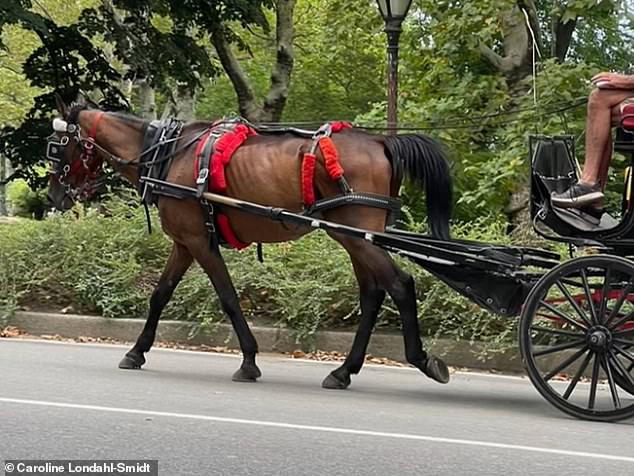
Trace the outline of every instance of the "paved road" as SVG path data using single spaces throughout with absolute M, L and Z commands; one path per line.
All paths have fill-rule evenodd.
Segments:
M 414 370 L 367 366 L 346 392 L 321 390 L 320 380 L 332 369 L 332 364 L 295 361 L 268 355 L 259 359 L 264 376 L 257 384 L 233 383 L 229 378 L 240 362 L 236 356 L 153 349 L 144 371 L 123 371 L 115 368 L 125 349 L 119 346 L 66 344 L 0 339 L 0 459 L 35 458 L 159 459 L 160 475 L 490 475 L 634 475 L 634 422 L 606 424 L 572 420 L 549 406 L 525 379 L 457 373 L 447 387 L 433 383 Z

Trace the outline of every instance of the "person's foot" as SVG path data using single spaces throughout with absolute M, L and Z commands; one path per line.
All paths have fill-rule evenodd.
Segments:
M 599 184 L 589 184 L 582 182 L 578 182 L 562 193 L 553 193 L 551 196 L 551 201 L 554 206 L 565 208 L 582 208 L 599 201 L 603 199 L 604 195 L 601 190 Z

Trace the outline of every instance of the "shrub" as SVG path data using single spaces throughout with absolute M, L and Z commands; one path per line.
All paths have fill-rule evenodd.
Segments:
M 171 246 L 168 239 L 160 232 L 147 234 L 143 210 L 131 200 L 116 198 L 102 204 L 100 210 L 77 207 L 65 215 L 55 214 L 42 221 L 27 220 L 11 226 L 0 226 L 0 307 L 6 313 L 17 306 L 56 309 L 72 304 L 74 312 L 86 312 L 111 317 L 146 317 L 150 293 L 158 279 Z M 223 252 L 246 316 L 293 329 L 299 339 L 307 339 L 321 326 L 338 327 L 356 324 L 358 311 L 358 291 L 347 253 L 323 233 L 314 233 L 296 242 L 264 246 L 264 264 L 257 262 L 254 250 Z M 415 277 L 423 335 L 435 337 L 442 336 L 505 342 L 512 331 L 513 321 L 493 316 L 451 290 L 424 270 L 409 262 L 401 263 Z M 195 265 L 186 275 L 163 314 L 164 318 L 191 320 L 206 326 L 224 318 L 207 276 Z M 504 232 L 504 224 L 482 220 L 454 227 L 454 233 L 464 238 L 495 242 L 509 242 Z M 380 316 L 379 326 L 397 328 L 400 322 L 395 307 L 388 299 Z
M 41 189 L 34 192 L 24 180 L 15 180 L 8 185 L 7 196 L 10 209 L 12 214 L 23 217 L 41 219 L 47 208 L 46 189 Z

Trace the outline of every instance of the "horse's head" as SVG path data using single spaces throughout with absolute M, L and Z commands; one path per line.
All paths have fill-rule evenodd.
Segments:
M 88 107 L 82 104 L 75 105 L 69 108 L 58 99 L 58 108 L 61 117 L 53 119 L 53 133 L 48 137 L 46 155 L 51 164 L 48 198 L 57 209 L 64 211 L 72 207 L 75 201 L 92 196 L 98 187 L 97 179 L 102 166 L 103 160 L 95 150 L 95 141 L 96 129 L 103 112 L 99 111 L 90 111 L 97 115 L 89 131 L 83 130 L 79 120 L 79 113 Z

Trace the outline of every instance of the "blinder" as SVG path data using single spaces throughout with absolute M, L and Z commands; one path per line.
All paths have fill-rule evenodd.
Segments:
M 50 161 L 55 163 L 59 163 L 63 160 L 66 147 L 69 141 L 69 137 L 65 135 L 61 137 L 57 142 L 57 134 L 52 134 L 47 140 L 46 158 Z
M 52 174 L 56 175 L 59 182 L 65 189 L 65 195 L 74 200 L 78 196 L 82 195 L 88 197 L 93 194 L 96 189 L 98 171 L 102 163 L 100 159 L 95 160 L 95 153 L 93 144 L 96 126 L 100 119 L 100 115 L 87 138 L 83 138 L 79 124 L 69 123 L 60 118 L 55 118 L 52 125 L 54 132 L 47 138 L 46 157 L 53 165 Z M 79 149 L 79 158 L 68 157 L 67 148 L 72 138 Z M 84 178 L 83 183 L 77 186 L 73 186 L 68 182 L 68 178 L 78 173 Z

